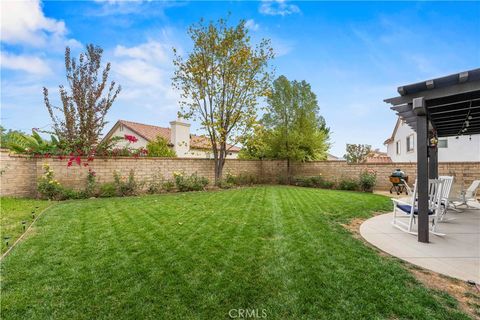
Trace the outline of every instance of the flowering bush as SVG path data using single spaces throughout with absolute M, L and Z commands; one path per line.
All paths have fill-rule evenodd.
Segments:
M 95 171 L 90 168 L 87 174 L 87 178 L 85 190 L 85 196 L 87 197 L 91 197 L 95 195 L 97 187 L 96 179 L 96 175 Z
M 129 135 L 125 134 L 124 137 L 124 139 L 130 142 L 130 143 L 134 143 L 138 141 L 138 140 L 135 136 L 131 135 Z
M 22 134 L 20 133 L 13 135 L 6 146 L 11 150 L 17 153 L 26 154 L 30 155 L 36 158 L 57 158 L 61 160 L 67 159 L 67 166 L 69 167 L 75 164 L 81 166 L 88 167 L 90 162 L 94 161 L 95 157 L 115 157 L 119 156 L 130 157 L 139 157 L 146 156 L 149 152 L 144 148 L 133 148 L 129 145 L 138 141 L 138 138 L 132 135 L 126 135 L 123 137 L 116 137 L 103 141 L 92 148 L 86 149 L 72 149 L 66 146 L 63 142 L 58 140 L 53 134 L 50 141 L 42 139 L 38 133 L 39 130 L 33 130 L 31 135 Z M 115 146 L 119 140 L 124 140 L 129 141 L 127 145 L 120 148 Z
M 38 182 L 37 189 L 43 199 L 44 198 L 51 200 L 56 200 L 60 199 L 63 192 L 62 187 L 58 181 L 54 177 L 54 172 L 46 162 L 43 166 L 44 172 L 42 176 Z
M 198 191 L 205 190 L 205 188 L 208 183 L 209 182 L 207 178 L 199 176 L 195 173 L 190 176 L 185 176 L 184 172 L 174 172 L 174 177 L 175 183 L 177 190 L 182 192 L 189 191 Z

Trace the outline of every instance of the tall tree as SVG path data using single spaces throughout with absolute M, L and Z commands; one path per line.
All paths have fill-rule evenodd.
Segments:
M 347 144 L 346 147 L 346 153 L 344 156 L 348 163 L 361 163 L 365 162 L 366 158 L 370 154 L 371 150 L 371 146 L 370 145 L 362 144 Z
M 281 76 L 273 82 L 273 91 L 268 100 L 268 105 L 267 110 L 263 118 L 263 122 L 271 134 L 266 135 L 269 147 L 270 158 L 287 159 L 288 180 L 291 176 L 290 167 L 290 161 L 302 161 L 326 159 L 327 152 L 329 147 L 329 128 L 327 128 L 323 117 L 319 115 L 319 108 L 316 96 L 311 89 L 311 87 L 306 81 L 289 81 L 285 76 Z
M 60 99 L 62 103 L 61 107 L 52 105 L 49 98 L 48 88 L 43 87 L 45 105 L 53 122 L 54 134 L 70 149 L 88 150 L 98 142 L 102 130 L 107 123 L 105 117 L 122 88 L 111 81 L 108 85 L 108 78 L 111 66 L 109 62 L 101 72 L 101 60 L 103 49 L 90 43 L 86 48 L 86 52 L 80 54 L 78 60 L 71 57 L 70 47 L 66 47 L 65 54 L 65 62 L 66 74 L 69 90 L 62 85 L 59 86 Z
M 236 27 L 229 27 L 225 19 L 221 19 L 216 22 L 205 24 L 203 20 L 189 28 L 188 33 L 192 40 L 194 45 L 192 50 L 184 60 L 175 49 L 175 63 L 176 69 L 173 81 L 173 86 L 181 92 L 181 110 L 178 115 L 187 119 L 192 118 L 200 121 L 202 128 L 207 131 L 215 161 L 215 181 L 217 185 L 221 179 L 226 156 L 228 151 L 227 142 L 234 145 L 236 137 L 249 130 L 255 122 L 256 114 L 256 108 L 259 98 L 268 94 L 269 84 L 271 76 L 268 63 L 274 56 L 273 51 L 268 40 L 263 40 L 257 45 L 253 47 L 243 19 Z
M 242 148 L 237 156 L 241 159 L 261 159 L 268 158 L 270 153 L 269 150 L 268 138 L 270 133 L 260 122 L 253 127 L 253 129 L 241 136 L 239 140 L 242 145 Z

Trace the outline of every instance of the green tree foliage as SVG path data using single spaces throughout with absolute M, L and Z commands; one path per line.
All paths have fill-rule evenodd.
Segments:
M 259 124 L 254 125 L 252 130 L 240 137 L 240 142 L 243 146 L 239 153 L 238 157 L 241 159 L 261 159 L 268 158 L 270 154 L 269 150 L 268 139 L 268 135 L 269 133 L 261 123 L 257 123 Z
M 24 153 L 36 155 L 55 154 L 59 148 L 59 142 L 53 134 L 50 141 L 44 139 L 34 130 L 32 130 L 32 134 L 30 135 L 23 133 L 19 131 L 9 131 L 5 136 L 5 142 L 2 134 L 2 147 L 5 147 L 17 153 Z
M 62 85 L 59 86 L 59 90 L 62 106 L 58 107 L 51 104 L 47 87 L 43 88 L 45 104 L 52 120 L 55 135 L 70 149 L 87 151 L 97 144 L 102 131 L 106 123 L 105 117 L 121 89 L 114 81 L 107 83 L 110 70 L 110 63 L 106 64 L 104 70 L 100 70 L 102 66 L 101 59 L 103 51 L 100 47 L 88 44 L 85 53 L 80 54 L 79 59 L 71 58 L 69 46 L 65 51 L 65 62 L 66 74 L 69 90 Z
M 362 144 L 347 144 L 346 147 L 346 153 L 344 156 L 348 163 L 361 163 L 365 162 L 366 158 L 370 154 L 371 150 L 371 146 L 370 145 Z
M 26 134 L 22 132 L 17 130 L 13 130 L 9 129 L 8 131 L 2 126 L 0 124 L 0 147 L 10 149 L 9 144 L 13 137 L 17 135 L 24 135 Z
M 326 158 L 329 146 L 329 130 L 326 126 L 325 121 L 319 114 L 319 108 L 316 96 L 312 91 L 310 85 L 304 81 L 289 81 L 285 76 L 281 76 L 273 82 L 273 90 L 267 101 L 268 105 L 267 110 L 261 122 L 264 126 L 262 134 L 247 138 L 244 144 L 247 150 L 251 150 L 250 158 L 260 158 L 264 155 L 269 158 L 286 159 L 289 169 L 291 160 L 297 161 L 321 160 Z
M 228 152 L 227 143 L 233 144 L 238 141 L 233 137 L 239 136 L 250 129 L 255 122 L 256 116 L 256 108 L 259 98 L 268 94 L 271 75 L 269 71 L 268 62 L 275 56 L 268 40 L 262 40 L 258 45 L 253 46 L 243 19 L 234 27 L 227 26 L 227 20 L 221 19 L 216 22 L 205 24 L 203 20 L 189 28 L 188 33 L 193 43 L 193 49 L 184 60 L 175 50 L 175 57 L 174 62 L 176 69 L 173 81 L 173 86 L 181 92 L 181 110 L 178 115 L 187 119 L 191 118 L 200 120 L 202 128 L 206 130 L 211 144 L 215 162 L 215 183 L 218 184 L 221 180 L 225 159 Z
M 176 157 L 176 154 L 174 150 L 168 145 L 168 141 L 164 138 L 160 136 L 158 136 L 155 140 L 148 142 L 147 146 L 148 156 L 155 157 Z

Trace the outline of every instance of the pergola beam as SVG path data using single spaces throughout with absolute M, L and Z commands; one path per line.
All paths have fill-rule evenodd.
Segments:
M 414 98 L 422 97 L 427 100 L 435 99 L 447 96 L 468 93 L 480 90 L 480 82 L 468 82 L 466 83 L 460 83 L 448 87 L 432 89 L 415 93 L 387 99 L 383 100 L 386 102 L 394 105 L 405 104 L 411 102 Z

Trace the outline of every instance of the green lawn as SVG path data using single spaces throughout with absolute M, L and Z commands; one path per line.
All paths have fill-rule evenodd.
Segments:
M 357 193 L 276 186 L 268 186 L 225 191 L 176 194 L 130 198 L 94 199 L 65 202 L 50 208 L 38 222 L 32 235 L 18 246 L 2 263 L 2 280 L 1 314 L 3 319 L 147 319 L 226 319 L 231 309 L 256 309 L 261 317 L 263 309 L 269 319 L 469 319 L 456 308 L 456 301 L 446 294 L 425 288 L 395 259 L 381 256 L 354 237 L 340 225 L 355 217 L 368 217 L 375 211 L 390 209 L 390 199 L 381 196 Z
M 4 238 L 9 236 L 9 245 L 12 245 L 20 236 L 23 232 L 23 228 L 22 221 L 25 221 L 25 227 L 28 228 L 32 221 L 32 211 L 35 211 L 36 215 L 37 215 L 49 205 L 51 204 L 50 202 L 41 200 L 1 197 L 0 202 L 1 211 L 0 220 L 1 246 L 1 253 L 4 253 L 7 249 L 6 243 Z

